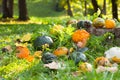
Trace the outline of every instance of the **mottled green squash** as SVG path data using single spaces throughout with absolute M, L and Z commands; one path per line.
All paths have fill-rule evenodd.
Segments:
M 84 28 L 88 28 L 92 27 L 92 21 L 86 20 L 80 20 L 82 21 L 78 21 L 77 24 L 77 28 L 79 29 Z
M 84 62 L 87 61 L 86 55 L 83 53 L 85 51 L 81 50 L 82 51 L 77 50 L 79 51 L 74 51 L 74 52 L 70 54 L 69 58 L 73 60 L 74 60 L 75 64 L 77 65 L 80 61 Z M 84 50 L 85 50 L 85 49 L 84 48 Z
M 52 62 L 56 60 L 57 58 L 55 55 L 49 52 L 46 52 L 45 54 L 44 52 L 41 59 L 44 64 L 47 64 Z
M 47 44 L 50 48 L 53 43 L 53 41 L 51 37 L 47 36 L 40 36 L 36 38 L 33 43 L 34 48 L 38 50 L 41 50 L 43 45 Z

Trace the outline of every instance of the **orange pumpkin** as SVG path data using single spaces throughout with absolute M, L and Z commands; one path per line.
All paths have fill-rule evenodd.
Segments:
M 53 55 L 59 56 L 66 55 L 68 53 L 68 49 L 65 47 L 61 47 L 57 48 L 56 51 L 55 49 L 53 53 L 55 54 Z
M 29 56 L 30 52 L 28 48 L 26 47 L 21 46 L 17 46 L 16 48 L 16 52 L 17 51 L 19 52 L 15 55 L 19 58 L 25 58 Z
M 105 22 L 105 28 L 112 29 L 110 28 L 115 28 L 116 24 L 114 20 L 110 19 L 106 19 Z
M 90 35 L 87 31 L 82 29 L 83 30 L 78 29 L 80 30 L 77 30 L 73 33 L 72 38 L 73 41 L 77 43 L 78 42 L 82 42 L 85 38 L 86 40 L 89 39 Z

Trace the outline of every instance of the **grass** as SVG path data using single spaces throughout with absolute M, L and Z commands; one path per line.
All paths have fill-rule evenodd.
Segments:
M 69 80 L 67 79 L 72 80 L 119 80 L 120 69 L 118 72 L 114 73 L 106 72 L 100 73 L 96 73 L 95 68 L 92 72 L 88 72 L 78 75 L 80 76 L 74 77 L 72 74 L 72 72 L 74 72 L 79 69 L 78 68 L 74 63 L 74 61 L 66 59 L 66 57 L 62 57 L 58 58 L 58 61 L 64 62 L 66 67 L 65 69 L 55 70 L 51 70 L 47 68 L 43 67 L 43 64 L 41 60 L 36 58 L 35 59 L 33 62 L 29 62 L 24 59 L 19 59 L 16 57 L 15 46 L 15 40 L 22 37 L 24 35 L 28 33 L 34 34 L 32 35 L 33 39 L 37 37 L 37 36 L 41 36 L 43 34 L 52 36 L 54 40 L 57 40 L 53 49 L 51 49 L 51 52 L 56 48 L 58 47 L 61 42 L 61 45 L 63 46 L 67 46 L 67 45 L 71 46 L 72 44 L 73 43 L 69 42 L 65 40 L 71 35 L 66 34 L 62 34 L 62 40 L 63 41 L 59 42 L 58 36 L 57 38 L 49 34 L 49 31 L 51 27 L 53 27 L 54 24 L 58 24 L 62 25 L 66 28 L 68 28 L 66 25 L 67 20 L 72 19 L 64 14 L 65 12 L 64 11 L 59 13 L 54 11 L 52 11 L 53 7 L 53 6 L 49 0 L 27 0 L 28 6 L 28 12 L 31 19 L 30 21 L 26 22 L 18 22 L 14 21 L 8 22 L 0 22 L 0 48 L 1 50 L 4 46 L 9 45 L 11 45 L 13 50 L 11 53 L 4 53 L 0 50 L 0 79 L 4 78 L 6 80 Z M 92 64 L 94 68 L 94 62 L 94 61 L 96 57 L 103 56 L 104 51 L 105 51 L 111 47 L 113 47 L 113 45 L 108 45 L 104 46 L 100 43 L 102 42 L 101 37 L 92 36 L 92 37 L 90 40 L 91 43 L 88 43 L 89 50 L 85 53 L 88 59 L 88 62 Z M 28 42 L 28 47 L 31 53 L 29 54 L 33 55 L 36 50 L 33 48 L 32 43 L 31 41 L 29 44 Z M 16 18 L 18 14 L 17 7 L 17 3 L 15 0 L 15 10 L 14 14 L 15 18 Z M 84 17 L 83 14 L 80 18 L 81 19 L 91 19 L 92 16 L 88 17 Z M 80 19 L 78 18 L 80 17 L 75 17 L 73 18 Z M 38 7 L 38 6 L 42 6 L 43 7 Z M 66 43 L 65 45 L 63 44 L 62 43 Z

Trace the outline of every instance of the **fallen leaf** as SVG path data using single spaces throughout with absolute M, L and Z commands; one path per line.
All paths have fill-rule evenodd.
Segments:
M 3 49 L 2 47 L 2 52 L 12 52 L 12 47 L 9 45 L 5 46 Z
M 25 41 L 29 41 L 31 39 L 31 35 L 33 34 L 28 33 L 26 34 L 20 39 L 24 42 Z
M 72 72 L 72 75 L 75 77 L 79 76 L 80 74 L 81 76 L 81 72 L 79 71 L 75 71 L 77 72 Z
M 59 64 L 58 63 L 53 61 L 52 63 L 44 64 L 44 67 L 46 67 L 50 69 L 56 69 L 56 71 L 59 67 Z

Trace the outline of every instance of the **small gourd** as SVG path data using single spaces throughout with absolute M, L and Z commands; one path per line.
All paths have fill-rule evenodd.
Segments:
M 93 20 L 93 26 L 97 28 L 103 28 L 105 25 L 105 20 L 99 17 Z
M 44 52 L 41 59 L 44 64 L 46 64 L 51 63 L 57 59 L 57 57 L 53 54 L 49 52 L 46 52 L 45 54 Z
M 110 29 L 115 28 L 116 24 L 114 20 L 110 19 L 106 19 L 105 22 L 105 28 L 106 28 Z
M 62 56 L 67 54 L 68 53 L 68 49 L 65 47 L 58 47 L 55 51 L 54 49 L 54 53 L 53 51 L 54 55 L 58 56 Z

